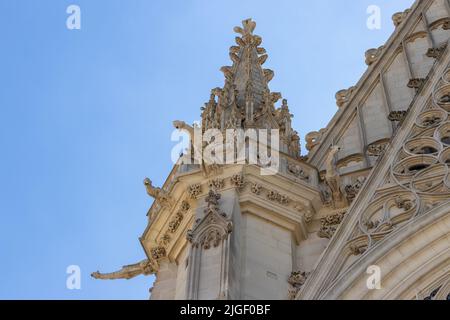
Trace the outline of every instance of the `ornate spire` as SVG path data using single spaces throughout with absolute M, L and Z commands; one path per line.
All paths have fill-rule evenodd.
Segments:
M 300 148 L 293 145 L 298 143 L 298 135 L 291 127 L 291 115 L 287 107 L 287 101 L 283 99 L 283 106 L 276 108 L 275 104 L 282 98 L 281 93 L 271 92 L 268 85 L 274 76 L 274 71 L 262 68 L 268 58 L 266 51 L 261 45 L 263 39 L 254 33 L 257 24 L 249 18 L 242 22 L 242 27 L 235 27 L 234 31 L 239 34 L 235 39 L 236 45 L 231 46 L 229 55 L 232 62 L 232 66 L 225 66 L 220 69 L 226 78 L 223 88 L 216 88 L 211 91 L 210 99 L 202 109 L 202 127 L 203 131 L 214 128 L 219 130 L 256 128 L 263 129 L 280 129 L 281 139 L 295 158 Z
M 234 31 L 240 35 L 235 38 L 236 44 L 230 48 L 230 57 L 233 66 L 225 66 L 220 69 L 225 75 L 225 84 L 223 89 L 218 88 L 214 89 L 214 98 L 209 101 L 202 110 L 202 117 L 204 129 L 216 128 L 220 129 L 256 127 L 278 129 L 278 124 L 272 120 L 268 122 L 268 118 L 275 117 L 275 109 L 274 105 L 281 97 L 281 93 L 271 93 L 268 84 L 272 79 L 274 75 L 273 71 L 262 67 L 268 57 L 264 48 L 260 47 L 262 40 L 260 36 L 253 34 L 257 24 L 249 18 L 242 22 L 242 27 L 235 27 Z

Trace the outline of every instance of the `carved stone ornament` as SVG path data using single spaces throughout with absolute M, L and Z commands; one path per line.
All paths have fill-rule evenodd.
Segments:
M 168 231 L 171 233 L 175 233 L 180 225 L 184 217 L 184 216 L 182 212 L 177 212 L 174 218 L 173 218 L 169 224 Z
M 429 48 L 426 54 L 426 56 L 432 58 L 436 59 L 440 59 L 440 58 L 446 49 L 447 48 L 447 44 L 445 44 L 441 46 L 436 48 Z
M 290 200 L 286 195 L 283 195 L 275 191 L 268 191 L 267 195 L 267 199 L 268 199 L 271 201 L 279 203 L 285 205 L 289 204 Z
M 378 48 L 369 49 L 365 54 L 365 59 L 366 57 L 365 63 L 369 66 L 371 65 L 378 60 L 381 55 L 384 48 L 384 46 L 381 46 Z
M 411 11 L 410 9 L 406 9 L 405 11 L 396 13 L 392 16 L 392 19 L 395 27 L 398 27 L 406 18 Z
M 213 248 L 218 247 L 223 240 L 227 239 L 228 235 L 232 232 L 232 222 L 228 219 L 226 214 L 220 211 L 219 202 L 221 195 L 211 188 L 205 200 L 207 206 L 204 211 L 205 215 L 202 219 L 197 219 L 193 229 L 187 232 L 187 239 L 195 248 L 200 247 L 206 250 Z
M 403 122 L 406 117 L 408 112 L 406 111 L 394 111 L 389 114 L 388 119 L 393 122 Z
M 341 90 L 337 92 L 335 96 L 336 100 L 336 103 L 339 108 L 343 106 L 347 103 L 348 103 L 352 95 L 356 88 L 354 86 L 347 89 Z
M 244 185 L 245 184 L 244 177 L 242 174 L 236 174 L 231 177 L 231 183 L 234 187 L 238 188 L 242 188 Z
M 165 190 L 152 186 L 152 182 L 149 178 L 145 178 L 144 180 L 144 184 L 146 188 L 147 194 L 153 198 L 163 207 L 170 207 L 173 203 L 172 199 Z
M 301 271 L 295 271 L 297 272 L 292 272 L 288 279 L 289 288 L 288 295 L 288 299 L 290 300 L 294 300 L 297 294 L 303 285 L 306 281 L 308 276 L 309 276 L 309 273 Z
M 200 184 L 194 184 L 190 186 L 189 185 L 187 192 L 190 198 L 192 199 L 196 199 L 202 192 L 202 188 Z
M 144 276 L 155 274 L 157 271 L 157 265 L 152 261 L 147 259 L 138 263 L 129 265 L 123 266 L 121 270 L 115 272 L 109 273 L 101 273 L 98 271 L 91 274 L 92 278 L 105 280 L 126 279 L 130 279 L 140 275 L 146 275 Z
M 376 143 L 368 146 L 367 151 L 367 155 L 375 157 L 378 157 L 382 155 L 386 149 L 387 147 L 387 143 Z
M 342 208 L 346 206 L 346 202 L 343 193 L 341 189 L 341 181 L 340 174 L 338 171 L 336 164 L 336 155 L 340 150 L 340 146 L 332 146 L 329 152 L 325 162 L 326 166 L 325 181 L 331 192 L 331 198 L 333 207 L 336 209 Z
M 313 150 L 314 148 L 320 144 L 322 137 L 325 134 L 326 130 L 327 129 L 321 129 L 320 131 L 316 131 L 308 133 L 305 137 L 306 145 L 306 149 L 309 151 Z
M 366 177 L 359 177 L 354 184 L 345 186 L 345 192 L 349 203 L 353 202 L 353 201 L 356 197 L 364 183 L 366 179 Z
M 366 250 L 365 248 L 359 247 L 355 245 L 351 245 L 349 248 L 352 255 L 358 256 L 359 255 L 363 254 Z
M 170 235 L 166 234 L 160 239 L 159 244 L 159 245 L 165 247 L 170 243 L 171 239 Z
M 416 92 L 419 92 L 422 88 L 426 82 L 427 79 L 425 78 L 414 78 L 409 81 L 407 85 L 408 87 L 416 90 Z
M 151 250 L 151 257 L 156 261 L 161 259 L 165 257 L 166 257 L 166 251 L 164 247 L 160 246 L 156 247 Z
M 319 231 L 318 232 L 318 236 L 321 238 L 331 239 L 338 227 L 342 221 L 345 215 L 345 212 L 341 212 L 331 215 L 330 215 L 321 219 L 321 226 Z
M 293 163 L 288 163 L 288 167 L 287 168 L 289 173 L 302 180 L 308 180 L 309 178 L 309 177 L 304 171 L 300 165 Z
M 225 184 L 224 179 L 212 179 L 214 180 L 210 180 L 208 184 L 209 188 L 213 188 L 218 190 L 223 188 Z
M 256 183 L 253 183 L 251 186 L 251 192 L 257 195 L 260 195 L 262 188 L 262 186 Z

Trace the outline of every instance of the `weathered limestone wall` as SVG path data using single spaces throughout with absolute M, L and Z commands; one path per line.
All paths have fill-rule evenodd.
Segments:
M 262 219 L 250 214 L 244 214 L 243 218 L 244 222 L 241 229 L 244 248 L 244 267 L 242 271 L 243 299 L 286 299 L 288 290 L 288 285 L 287 280 L 292 271 L 292 237 L 291 232 Z
M 166 260 L 160 262 L 160 267 L 151 293 L 150 300 L 172 300 L 175 298 L 176 288 L 177 266 L 175 263 L 171 263 Z

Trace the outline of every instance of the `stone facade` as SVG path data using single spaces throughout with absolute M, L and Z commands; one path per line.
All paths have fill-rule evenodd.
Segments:
M 250 18 L 234 29 L 239 35 L 230 50 L 232 65 L 221 69 L 225 77 L 224 88 L 214 88 L 202 112 L 201 129 L 176 120 L 174 126 L 191 134 L 192 153 L 182 156 L 161 188 L 154 187 L 149 179 L 144 180 L 148 195 L 156 199 L 149 211 L 149 222 L 140 240 L 147 256 L 147 260 L 110 274 L 94 273 L 94 277 L 102 279 L 130 278 L 141 274 L 157 276 L 150 299 L 449 299 L 450 289 L 450 53 L 447 48 L 450 32 L 450 6 L 448 0 L 420 0 L 409 9 L 392 16 L 396 30 L 389 40 L 378 48 L 368 50 L 365 57 L 368 69 L 357 84 L 336 94 L 338 111 L 327 127 L 306 135 L 308 155 L 301 158 L 298 134 L 292 129 L 287 99 L 276 106 L 282 94 L 271 92 L 268 85 L 275 72 L 263 68 L 267 56 L 260 37 L 254 34 L 256 25 Z M 205 133 L 209 128 L 224 132 L 228 129 L 275 129 L 280 132 L 279 167 L 275 175 L 261 175 L 263 154 L 257 153 L 257 163 L 239 162 L 232 164 L 209 163 L 185 164 L 197 152 L 204 152 L 207 147 L 195 140 L 195 129 Z M 381 269 L 381 287 L 376 291 L 367 286 L 367 271 L 372 265 Z

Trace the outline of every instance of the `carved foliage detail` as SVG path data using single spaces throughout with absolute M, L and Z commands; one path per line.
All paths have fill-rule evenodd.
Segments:
M 289 286 L 288 295 L 288 299 L 290 300 L 294 300 L 297 294 L 303 285 L 306 281 L 308 276 L 309 276 L 309 273 L 301 271 L 294 271 L 296 272 L 292 272 L 288 279 Z

